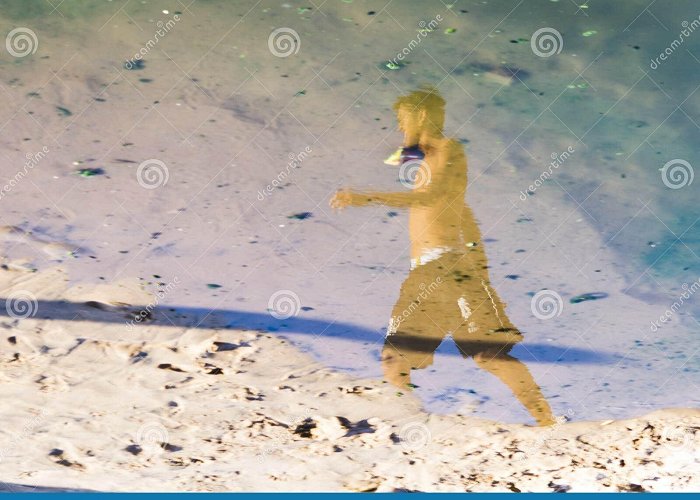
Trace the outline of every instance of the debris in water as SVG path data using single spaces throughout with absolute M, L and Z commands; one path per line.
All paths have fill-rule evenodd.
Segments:
M 211 289 L 217 289 L 222 287 L 222 285 L 213 283 L 209 283 L 208 285 L 207 283 L 207 287 Z
M 576 296 L 570 299 L 570 303 L 575 304 L 582 302 L 602 299 L 608 297 L 608 294 L 604 292 L 593 292 L 591 293 L 587 293 Z
M 597 34 L 597 31 L 595 30 L 590 30 L 582 33 L 582 36 L 587 37 L 593 36 L 593 35 Z
M 66 108 L 60 106 L 56 106 L 56 108 L 60 115 L 65 117 L 73 115 L 72 114 L 72 112 Z
M 446 34 L 452 34 L 456 32 L 457 31 L 456 28 L 448 28 L 443 32 Z
M 309 218 L 313 216 L 311 212 L 301 212 L 289 216 L 286 218 L 291 219 L 304 220 Z
M 527 80 L 531 74 L 527 71 L 513 65 L 504 63 L 498 64 L 487 62 L 476 62 L 469 65 L 475 76 L 482 76 L 485 78 L 501 85 L 510 85 L 516 80 Z
M 82 168 L 84 169 L 80 169 L 75 173 L 77 173 L 81 176 L 85 177 L 89 177 L 98 175 L 102 175 L 106 172 L 101 168 Z

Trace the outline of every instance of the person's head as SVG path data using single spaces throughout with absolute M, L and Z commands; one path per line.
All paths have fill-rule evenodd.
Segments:
M 399 129 L 406 134 L 409 143 L 417 143 L 419 138 L 426 133 L 430 135 L 440 135 L 444 126 L 445 108 L 445 101 L 434 87 L 423 87 L 404 96 L 399 97 L 393 107 L 397 115 Z

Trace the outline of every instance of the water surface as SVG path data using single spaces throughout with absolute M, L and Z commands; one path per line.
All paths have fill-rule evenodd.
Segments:
M 75 282 L 141 281 L 149 290 L 168 289 L 159 306 L 187 308 L 203 324 L 264 329 L 288 336 L 326 365 L 361 376 L 391 380 L 381 362 L 389 326 L 405 287 L 432 281 L 412 278 L 412 230 L 408 207 L 378 204 L 336 212 L 328 204 L 337 191 L 347 187 L 389 193 L 412 193 L 395 168 L 382 163 L 404 142 L 392 107 L 397 98 L 429 84 L 446 100 L 444 136 L 464 148 L 468 164 L 467 204 L 477 247 L 489 264 L 485 276 L 513 328 L 523 338 L 507 354 L 526 368 L 553 414 L 582 419 L 634 416 L 656 408 L 696 406 L 699 384 L 697 352 L 699 261 L 697 182 L 691 180 L 697 163 L 699 14 L 693 2 L 618 2 L 614 6 L 568 2 L 416 2 L 325 1 L 322 5 L 248 1 L 142 2 L 19 2 L 1 1 L 0 31 L 26 37 L 0 51 L 1 138 L 0 155 L 5 184 L 1 224 L 20 228 L 3 232 L 3 254 L 10 262 L 25 257 L 38 270 L 63 262 Z M 432 411 L 472 414 L 505 421 L 534 422 L 509 385 L 461 351 L 453 329 L 424 326 L 420 337 L 431 339 L 432 363 L 414 370 L 396 397 L 415 392 Z M 544 289 L 554 298 L 555 314 L 532 307 Z M 445 304 L 457 301 L 438 288 L 434 296 Z M 575 300 L 583 294 L 599 294 L 597 300 Z M 456 304 L 441 320 L 462 312 Z

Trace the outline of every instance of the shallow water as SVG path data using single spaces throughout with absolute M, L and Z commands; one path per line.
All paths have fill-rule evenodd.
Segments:
M 329 1 L 321 5 L 268 2 L 64 2 L 55 7 L 39 2 L 0 1 L 0 29 L 9 43 L 0 53 L 1 124 L 0 155 L 4 179 L 2 224 L 21 228 L 2 232 L 4 257 L 43 270 L 61 261 L 76 282 L 141 281 L 149 291 L 166 290 L 158 306 L 184 309 L 204 325 L 267 329 L 288 336 L 327 365 L 362 376 L 382 378 L 381 352 L 400 289 L 410 276 L 411 223 L 406 208 L 375 205 L 332 211 L 328 202 L 340 187 L 411 193 L 385 160 L 403 143 L 392 108 L 396 99 L 426 84 L 435 86 L 446 101 L 445 134 L 464 146 L 469 164 L 467 201 L 481 233 L 480 246 L 489 260 L 488 279 L 523 338 L 509 353 L 528 370 L 554 413 L 574 420 L 634 416 L 655 408 L 697 406 L 700 381 L 697 347 L 700 247 L 694 170 L 697 161 L 700 12 L 692 2 L 618 2 L 615 7 L 569 2 L 411 2 Z M 504 382 L 463 356 L 447 331 L 430 364 L 411 371 L 411 387 L 397 387 L 397 396 L 414 391 L 432 411 L 466 413 L 507 421 L 532 421 Z M 553 317 L 534 308 L 543 289 L 555 298 Z M 293 31 L 290 45 L 270 37 L 280 27 Z M 535 31 L 546 28 L 554 45 L 536 45 Z M 597 300 L 572 301 L 586 292 L 605 294 Z M 8 35 L 19 27 L 28 47 Z M 667 60 L 652 61 L 669 47 Z

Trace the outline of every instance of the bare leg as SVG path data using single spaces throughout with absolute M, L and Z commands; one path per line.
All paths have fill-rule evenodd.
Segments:
M 385 380 L 386 380 L 397 387 L 405 389 L 409 388 L 411 369 L 410 363 L 406 357 L 397 349 L 388 343 L 385 343 L 381 356 L 381 362 Z
M 475 355 L 474 359 L 478 366 L 499 378 L 511 391 L 541 426 L 552 425 L 555 421 L 550 408 L 540 389 L 525 364 L 508 354 L 491 354 L 486 352 Z

